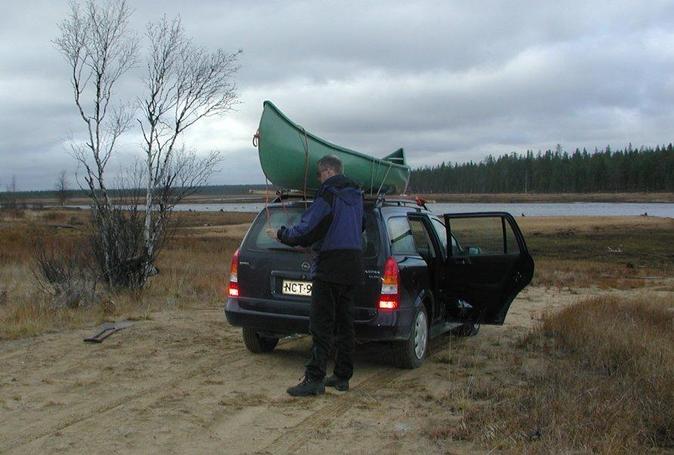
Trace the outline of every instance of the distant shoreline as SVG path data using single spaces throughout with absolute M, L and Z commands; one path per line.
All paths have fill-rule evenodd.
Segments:
M 473 203 L 565 203 L 581 202 L 618 203 L 674 203 L 674 193 L 492 193 L 482 194 L 470 193 L 466 194 L 444 193 L 436 194 L 421 194 L 420 197 L 438 202 L 451 202 L 456 203 L 460 202 Z
M 423 198 L 430 202 L 467 203 L 562 203 L 585 202 L 614 203 L 674 203 L 674 193 L 646 193 L 639 193 L 445 193 L 415 194 L 411 193 L 405 196 L 412 198 L 418 196 Z M 263 202 L 274 199 L 275 194 L 266 195 L 258 193 L 252 194 L 214 196 L 197 195 L 186 198 L 180 204 L 248 203 Z M 17 204 L 23 204 L 53 206 L 58 205 L 58 201 L 52 197 L 33 197 L 29 198 L 17 198 Z M 88 199 L 81 197 L 67 199 L 66 205 L 88 205 Z M 4 201 L 0 200 L 0 205 Z

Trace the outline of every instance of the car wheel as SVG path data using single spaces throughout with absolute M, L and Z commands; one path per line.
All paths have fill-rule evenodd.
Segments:
M 244 344 L 249 351 L 253 353 L 265 353 L 273 351 L 277 344 L 279 339 L 275 337 L 263 336 L 253 329 L 244 327 L 242 331 Z
M 428 350 L 428 342 L 429 334 L 427 313 L 423 304 L 417 311 L 409 339 L 401 342 L 397 342 L 394 347 L 394 352 L 396 363 L 400 368 L 413 369 L 421 366 Z

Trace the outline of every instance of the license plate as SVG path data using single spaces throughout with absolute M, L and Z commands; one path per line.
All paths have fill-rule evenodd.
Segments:
M 311 296 L 312 282 L 299 281 L 283 280 L 282 283 L 282 293 L 288 295 Z

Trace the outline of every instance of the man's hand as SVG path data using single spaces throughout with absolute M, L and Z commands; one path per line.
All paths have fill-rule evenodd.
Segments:
M 277 240 L 277 231 L 274 229 L 270 227 L 265 229 L 265 233 L 271 238 L 275 240 Z

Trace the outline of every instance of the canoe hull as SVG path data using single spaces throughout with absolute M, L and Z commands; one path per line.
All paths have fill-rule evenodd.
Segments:
M 306 180 L 306 192 L 313 192 L 319 189 L 320 183 L 316 177 L 318 160 L 328 154 L 340 157 L 344 166 L 344 174 L 358 183 L 367 193 L 377 193 L 396 194 L 405 192 L 409 180 L 410 168 L 405 163 L 404 153 L 402 149 L 392 153 L 384 159 L 379 159 L 332 144 L 308 132 L 290 120 L 269 101 L 265 101 L 259 128 L 258 148 L 261 166 L 268 180 L 276 186 L 285 189 L 304 190 Z

